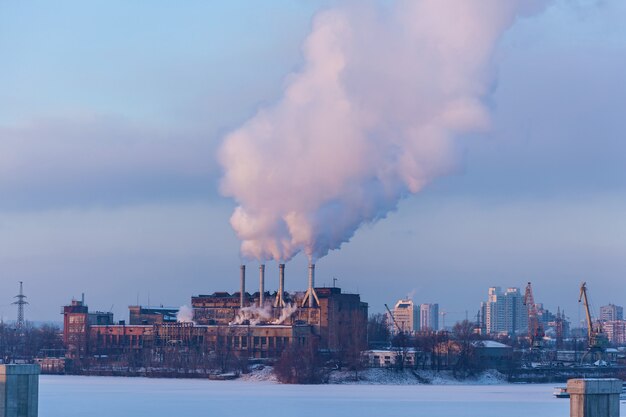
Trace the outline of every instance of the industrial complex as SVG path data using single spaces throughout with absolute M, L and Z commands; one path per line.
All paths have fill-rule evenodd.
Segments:
M 289 345 L 313 345 L 319 350 L 332 353 L 346 348 L 347 344 L 356 345 L 361 350 L 366 349 L 366 328 L 369 306 L 360 300 L 360 295 L 343 293 L 339 287 L 323 288 L 314 286 L 315 265 L 309 265 L 309 286 L 306 292 L 289 293 L 284 291 L 285 265 L 279 264 L 279 291 L 273 292 L 265 291 L 265 265 L 259 266 L 259 291 L 252 293 L 246 292 L 246 268 L 242 264 L 240 272 L 240 291 L 235 293 L 221 292 L 191 296 L 191 311 L 187 312 L 175 308 L 140 306 L 129 306 L 129 320 L 114 321 L 113 313 L 90 311 L 84 300 L 74 300 L 63 308 L 63 336 L 67 360 L 79 362 L 88 358 L 106 358 L 108 363 L 131 355 L 155 358 L 172 349 L 182 352 L 192 352 L 209 356 L 227 352 L 234 357 L 247 358 L 277 358 Z

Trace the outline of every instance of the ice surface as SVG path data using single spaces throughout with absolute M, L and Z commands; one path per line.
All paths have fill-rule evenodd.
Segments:
M 305 386 L 287 385 L 260 381 L 221 381 L 108 377 L 53 376 L 40 376 L 40 417 L 144 417 L 213 416 L 297 417 L 342 416 L 375 417 L 400 416 L 450 417 L 529 417 L 569 417 L 569 401 L 552 397 L 553 385 L 519 385 L 515 384 L 483 385 L 330 385 Z M 626 404 L 622 403 L 621 412 L 626 416 Z

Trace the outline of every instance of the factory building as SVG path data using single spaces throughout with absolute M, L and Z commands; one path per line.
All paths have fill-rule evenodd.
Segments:
M 163 307 L 129 306 L 129 325 L 148 325 L 168 323 L 176 323 L 177 321 L 178 308 L 170 307 Z
M 310 325 L 319 339 L 320 349 L 337 350 L 341 348 L 341 336 L 346 329 L 365 328 L 367 323 L 367 313 L 368 307 L 366 303 L 361 302 L 358 294 L 343 294 L 340 288 L 315 288 L 319 304 L 310 309 L 304 299 L 305 293 L 283 294 L 282 299 L 286 307 L 274 307 L 279 294 L 266 292 L 264 296 L 264 307 L 259 307 L 260 298 L 259 293 L 251 294 L 245 293 L 244 300 L 244 308 L 240 307 L 240 293 L 231 294 L 223 292 L 217 292 L 210 295 L 200 295 L 192 297 L 191 301 L 195 322 L 201 325 L 263 324 Z M 365 333 L 362 337 L 365 346 Z
M 290 293 L 283 291 L 272 292 L 261 291 L 251 294 L 245 291 L 245 267 L 241 267 L 241 290 L 235 293 L 219 292 L 191 297 L 193 322 L 177 322 L 178 308 L 130 306 L 128 325 L 124 320 L 114 325 L 112 313 L 90 313 L 84 301 L 73 300 L 70 305 L 63 307 L 64 323 L 64 338 L 67 359 L 77 359 L 90 357 L 114 357 L 131 352 L 150 351 L 153 356 L 163 349 L 174 348 L 210 353 L 225 350 L 237 356 L 253 358 L 276 358 L 288 346 L 294 343 L 303 344 L 315 343 L 319 349 L 331 352 L 344 350 L 348 341 L 366 348 L 367 304 L 360 301 L 359 294 L 343 294 L 340 288 L 314 288 L 311 276 L 313 268 L 309 267 L 309 288 L 306 292 Z M 280 265 L 280 288 L 284 288 L 284 265 Z M 261 288 L 264 288 L 264 266 L 261 270 Z
M 115 358 L 133 351 L 137 352 L 146 349 L 152 350 L 153 355 L 160 348 L 177 348 L 185 350 L 193 349 L 209 353 L 224 349 L 236 355 L 245 355 L 251 358 L 260 358 L 277 357 L 283 349 L 295 341 L 301 344 L 308 344 L 310 338 L 317 337 L 313 330 L 313 326 L 306 324 L 280 325 L 251 325 L 247 324 L 233 325 L 198 325 L 193 323 L 161 322 L 150 324 L 127 324 L 123 321 L 117 324 L 92 325 L 87 322 L 88 308 L 79 301 L 74 301 L 71 306 L 64 306 L 64 341 L 67 349 L 66 358 L 71 359 L 79 359 L 87 357 L 104 357 Z

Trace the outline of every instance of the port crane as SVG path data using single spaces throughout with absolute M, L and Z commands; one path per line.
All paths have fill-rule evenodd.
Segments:
M 593 358 L 601 359 L 606 345 L 608 340 L 600 322 L 594 322 L 591 314 L 591 310 L 587 292 L 586 281 L 581 284 L 580 290 L 579 303 L 583 302 L 585 310 L 587 326 L 588 348 L 587 350 L 581 359 L 581 363 L 586 357 L 586 356 L 591 354 Z
M 540 322 L 536 303 L 534 302 L 534 298 L 532 290 L 531 282 L 528 282 L 525 291 L 523 304 L 528 308 L 528 328 L 531 345 L 531 350 L 541 350 L 543 347 L 543 338 L 545 335 L 543 324 Z

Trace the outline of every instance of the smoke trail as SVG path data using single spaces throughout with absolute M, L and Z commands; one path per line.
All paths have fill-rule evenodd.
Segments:
M 267 304 L 261 308 L 256 306 L 252 306 L 246 307 L 239 309 L 237 316 L 231 324 L 237 325 L 238 324 L 244 324 L 247 320 L 250 325 L 257 325 L 262 322 L 268 322 L 272 317 L 272 309 L 271 305 Z
M 295 313 L 297 312 L 298 308 L 297 303 L 292 303 L 294 304 L 288 304 L 283 308 L 281 309 L 281 313 L 280 317 L 272 322 L 272 324 L 274 324 L 278 325 L 282 324 L 288 319 Z
M 176 317 L 177 321 L 177 322 L 184 323 L 194 323 L 193 316 L 193 310 L 189 307 L 186 305 L 184 305 L 180 307 Z
M 304 46 L 305 64 L 301 71 L 290 76 L 283 96 L 275 105 L 262 109 L 251 119 L 226 137 L 220 152 L 220 160 L 224 168 L 222 192 L 236 200 L 238 205 L 231 218 L 231 224 L 242 241 L 241 250 L 244 257 L 286 261 L 302 250 L 311 258 L 319 258 L 348 241 L 362 224 L 379 220 L 395 209 L 401 198 L 419 191 L 430 181 L 449 172 L 455 165 L 454 138 L 465 133 L 487 129 L 490 122 L 489 113 L 482 100 L 488 96 L 494 82 L 492 55 L 499 38 L 521 16 L 539 11 L 545 2 L 541 0 L 410 0 L 390 2 L 352 2 L 318 14 Z

